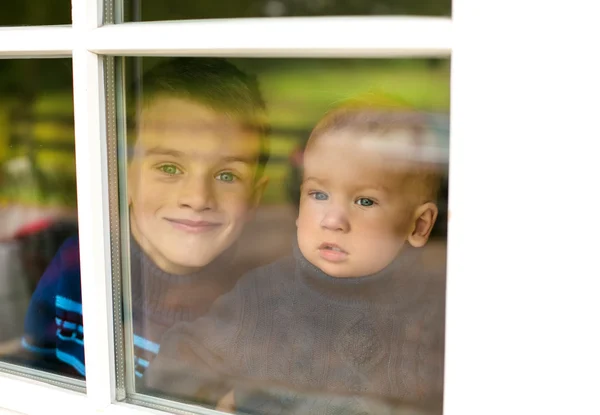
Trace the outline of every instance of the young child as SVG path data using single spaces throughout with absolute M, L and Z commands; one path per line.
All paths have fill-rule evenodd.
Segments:
M 130 222 L 131 303 L 134 338 L 135 372 L 139 378 L 158 351 L 163 332 L 177 322 L 194 320 L 206 312 L 217 297 L 230 290 L 243 272 L 235 262 L 235 242 L 259 201 L 266 182 L 263 171 L 267 156 L 265 106 L 256 81 L 223 59 L 175 58 L 155 66 L 143 79 L 142 110 L 137 120 L 128 167 L 128 198 Z M 84 349 L 78 239 L 67 240 L 37 286 L 28 310 L 22 343 L 32 366 L 71 375 L 85 376 Z
M 224 407 L 225 403 L 244 413 L 261 414 L 317 414 L 418 413 L 441 413 L 443 380 L 444 326 L 444 280 L 430 272 L 414 249 L 426 245 L 438 211 L 434 202 L 440 174 L 427 143 L 428 133 L 420 116 L 388 108 L 366 106 L 345 107 L 328 115 L 316 126 L 307 144 L 294 255 L 253 271 L 240 279 L 232 291 L 218 300 L 208 314 L 194 322 L 178 325 L 165 334 L 161 351 L 145 380 L 148 386 L 159 393 Z

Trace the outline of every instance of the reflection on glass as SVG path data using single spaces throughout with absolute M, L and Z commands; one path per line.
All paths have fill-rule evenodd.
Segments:
M 388 15 L 451 16 L 451 0 L 363 0 L 340 2 L 321 0 L 231 0 L 219 2 L 201 2 L 193 0 L 182 0 L 175 2 L 170 2 L 162 0 L 125 0 L 125 12 L 127 21 L 143 21 L 197 19 L 271 17 L 302 16 L 353 16 Z
M 0 14 L 0 26 L 44 25 L 59 25 L 71 23 L 71 2 L 67 0 L 50 1 L 36 0 L 25 0 L 21 1 L 4 2 L 2 6 L 2 11 Z
M 77 244 L 77 219 L 71 60 L 45 60 L 5 60 L 0 62 L 0 297 L 0 360 L 67 375 L 81 376 L 75 362 L 83 358 L 82 327 L 79 285 L 79 260 Z
M 440 414 L 443 392 L 446 217 L 447 204 L 449 72 L 448 61 L 279 59 L 162 58 L 125 61 L 131 87 L 127 92 L 127 156 L 126 201 L 129 213 L 130 252 L 124 252 L 131 265 L 131 295 L 125 299 L 126 322 L 131 322 L 131 358 L 127 363 L 138 391 L 233 412 L 258 414 L 303 413 L 399 413 Z

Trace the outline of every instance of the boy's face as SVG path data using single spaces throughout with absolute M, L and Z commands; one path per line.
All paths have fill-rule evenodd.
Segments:
M 256 133 L 245 131 L 229 118 L 193 101 L 174 97 L 158 97 L 143 112 L 138 137 L 128 171 L 128 193 L 132 234 L 144 250 L 160 268 L 169 273 L 188 274 L 208 264 L 231 245 L 238 237 L 261 195 L 266 180 L 256 180 L 257 163 L 261 141 Z
M 355 277 L 366 276 L 380 271 L 393 261 L 398 254 L 412 229 L 414 208 L 407 200 L 409 195 L 402 191 L 402 176 L 379 151 L 373 149 L 368 140 L 342 133 L 320 136 L 308 147 L 304 161 L 304 179 L 302 187 L 299 215 L 297 222 L 299 247 L 304 256 L 313 264 L 329 275 L 336 277 Z

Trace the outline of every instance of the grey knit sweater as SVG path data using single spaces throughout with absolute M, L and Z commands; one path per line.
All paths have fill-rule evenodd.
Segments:
M 242 273 L 234 261 L 235 247 L 226 251 L 213 262 L 194 274 L 184 275 L 175 275 L 164 272 L 146 255 L 136 241 L 131 237 L 131 300 L 133 332 L 135 336 L 134 347 L 135 360 L 134 365 L 137 378 L 142 377 L 147 366 L 154 358 L 160 347 L 160 340 L 166 330 L 180 322 L 193 321 L 207 312 L 216 298 L 231 290 Z
M 443 279 L 426 273 L 415 250 L 408 249 L 393 263 L 378 274 L 359 278 L 332 278 L 305 260 L 296 246 L 294 255 L 246 274 L 231 292 L 217 300 L 208 314 L 191 323 L 177 325 L 163 336 L 161 351 L 147 373 L 146 384 L 157 393 L 212 405 L 233 388 L 237 411 L 256 414 L 370 414 L 441 413 L 443 377 L 445 283 Z

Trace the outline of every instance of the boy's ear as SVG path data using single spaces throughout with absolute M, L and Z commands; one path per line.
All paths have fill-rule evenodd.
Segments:
M 134 181 L 132 173 L 132 163 L 130 160 L 127 165 L 127 195 L 127 200 L 128 206 L 131 205 L 132 195 L 131 197 Z
M 407 241 L 414 247 L 421 247 L 425 245 L 428 240 L 438 215 L 438 209 L 436 205 L 430 201 L 419 206 L 414 213 L 411 231 L 408 236 Z
M 128 206 L 131 205 L 133 196 L 132 195 L 136 193 L 137 188 L 139 179 L 138 175 L 139 171 L 139 161 L 137 161 L 133 159 L 128 160 L 127 167 L 127 198 Z
M 259 179 L 258 179 L 254 186 L 252 197 L 251 204 L 252 209 L 256 209 L 260 203 L 261 200 L 269 181 L 269 177 L 263 176 Z

